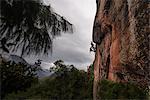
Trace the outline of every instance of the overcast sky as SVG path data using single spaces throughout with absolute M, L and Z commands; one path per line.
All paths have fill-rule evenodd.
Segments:
M 44 3 L 47 4 L 51 4 L 51 5 L 54 10 L 54 11 L 63 16 L 74 25 L 74 33 L 72 34 L 64 34 L 60 37 L 58 37 L 54 40 L 53 45 L 53 53 L 51 56 L 47 57 L 40 57 L 41 60 L 42 58 L 45 64 L 45 65 L 49 66 L 49 63 L 53 62 L 59 59 L 61 59 L 66 63 L 75 65 L 77 68 L 82 69 L 86 69 L 88 65 L 89 65 L 93 62 L 94 58 L 94 54 L 89 52 L 90 44 L 90 43 L 92 40 L 92 31 L 93 25 L 96 9 L 96 0 L 44 0 Z

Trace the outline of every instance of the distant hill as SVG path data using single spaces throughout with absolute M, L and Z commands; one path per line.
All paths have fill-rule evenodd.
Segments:
M 20 63 L 30 66 L 34 67 L 37 66 L 33 64 L 33 65 L 28 63 L 25 59 L 17 55 L 2 55 L 2 59 L 6 61 L 9 61 L 17 63 L 17 64 Z M 38 77 L 41 78 L 48 76 L 50 76 L 52 74 L 48 69 L 44 69 L 44 65 L 43 68 L 41 65 L 42 70 L 40 70 L 36 72 Z

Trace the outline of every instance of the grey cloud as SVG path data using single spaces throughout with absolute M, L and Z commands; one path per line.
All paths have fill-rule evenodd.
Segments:
M 53 61 L 59 59 L 61 59 L 68 63 L 71 63 L 76 65 L 81 68 L 82 64 L 84 68 L 88 65 L 92 63 L 94 56 L 92 53 L 91 55 L 89 51 L 90 45 L 90 41 L 92 41 L 92 31 L 93 23 L 95 15 L 96 8 L 96 4 L 94 0 L 45 0 L 46 4 L 51 3 L 51 5 L 54 9 L 55 11 L 64 16 L 71 22 L 74 24 L 75 29 L 74 34 L 67 34 L 63 35 L 60 37 L 55 39 L 54 41 L 54 45 L 53 52 L 52 56 L 48 59 L 46 60 L 51 60 Z
M 96 9 L 96 1 L 94 0 L 44 0 L 45 3 L 48 4 L 50 3 L 54 10 L 55 11 L 61 15 L 65 16 L 65 18 L 71 22 L 74 26 L 74 33 L 72 34 L 65 34 L 60 37 L 56 38 L 53 43 L 54 48 L 53 49 L 53 53 L 51 57 L 49 54 L 49 57 L 39 57 L 42 59 L 46 62 L 52 62 L 57 60 L 60 59 L 64 60 L 65 62 L 69 64 L 73 64 L 79 68 L 81 69 L 85 69 L 86 67 L 87 66 L 93 62 L 94 56 L 92 53 L 91 55 L 89 51 L 90 45 L 91 40 L 92 42 L 92 31 L 93 23 L 95 15 Z M 33 58 L 35 59 L 39 58 L 38 56 L 37 58 Z

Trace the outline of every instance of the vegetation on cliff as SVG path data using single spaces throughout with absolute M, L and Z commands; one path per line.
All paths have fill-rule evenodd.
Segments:
M 104 99 L 139 99 L 137 100 L 142 99 L 148 99 L 147 96 L 148 98 L 148 93 L 147 91 L 140 88 L 134 84 L 130 83 L 131 82 L 125 83 L 118 83 L 107 80 L 102 80 L 99 84 L 99 91 L 98 89 L 99 93 L 98 91 L 99 98 Z

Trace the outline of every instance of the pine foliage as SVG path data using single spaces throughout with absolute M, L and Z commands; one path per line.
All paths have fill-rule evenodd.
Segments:
M 56 36 L 60 36 L 62 32 L 67 32 L 71 33 L 73 32 L 72 28 L 72 24 L 69 22 L 63 17 L 56 13 L 52 10 L 51 6 L 47 6 L 43 4 L 40 0 L 2 0 L 0 6 L 1 4 L 0 23 L 0 40 L 3 40 L 1 39 L 6 38 L 7 42 L 12 42 L 10 43 L 16 44 L 11 46 L 11 49 L 13 52 L 18 50 L 18 48 L 22 50 L 21 55 L 27 55 L 33 53 L 33 54 L 37 54 L 41 53 L 48 54 L 50 50 L 51 52 L 52 50 L 52 44 L 53 40 Z

